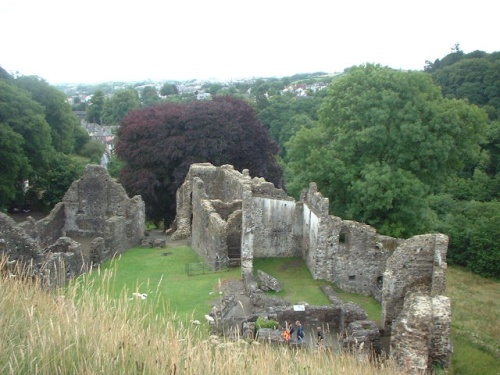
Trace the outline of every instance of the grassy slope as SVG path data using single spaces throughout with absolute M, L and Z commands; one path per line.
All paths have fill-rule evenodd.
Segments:
M 167 301 L 180 317 L 190 317 L 194 310 L 194 318 L 201 320 L 211 307 L 210 301 L 215 298 L 210 292 L 217 292 L 219 281 L 229 278 L 240 278 L 239 268 L 224 272 L 189 277 L 185 274 L 184 267 L 186 263 L 199 261 L 197 255 L 187 247 L 178 247 L 163 249 L 148 249 L 138 248 L 130 250 L 117 262 L 102 267 L 113 270 L 114 292 L 118 296 L 123 285 L 128 288 L 128 295 L 136 290 Z M 449 267 L 447 295 L 451 298 L 453 311 L 452 338 L 454 346 L 451 374 L 499 374 L 498 366 L 500 347 L 500 323 L 498 317 L 500 313 L 500 291 L 498 282 L 489 280 L 457 268 Z M 254 270 L 260 269 L 279 279 L 284 289 L 276 294 L 292 302 L 306 302 L 310 304 L 324 305 L 330 303 L 319 287 L 329 283 L 318 280 L 313 280 L 304 262 L 297 258 L 254 259 Z M 337 289 L 340 298 L 356 302 L 368 311 L 370 319 L 379 321 L 382 307 L 372 298 L 343 292 Z M 164 252 L 171 252 L 171 255 L 163 256 Z
M 82 276 L 64 288 L 47 292 L 31 282 L 23 282 L 21 277 L 10 277 L 8 272 L 1 272 L 5 267 L 5 261 L 0 260 L 0 361 L 0 374 L 36 374 L 40 375 L 67 374 L 181 374 L 189 375 L 210 374 L 224 375 L 241 374 L 298 374 L 393 375 L 402 373 L 389 362 L 373 365 L 362 358 L 358 360 L 354 356 L 338 354 L 334 351 L 312 350 L 301 350 L 284 345 L 274 346 L 243 342 L 222 342 L 213 338 L 207 339 L 208 332 L 206 323 L 202 325 L 183 324 L 182 319 L 172 315 L 160 302 L 168 296 L 172 305 L 183 306 L 187 310 L 198 302 L 209 305 L 207 290 L 217 290 L 219 276 L 232 277 L 230 272 L 192 277 L 183 276 L 184 261 L 197 259 L 189 249 L 173 249 L 174 254 L 164 257 L 161 251 L 149 249 L 135 249 L 98 272 Z M 136 288 L 151 293 L 146 300 L 129 300 L 130 291 Z M 122 282 L 129 290 L 123 295 L 119 290 Z M 194 293 L 198 287 L 202 290 L 197 301 Z M 162 279 L 157 288 L 153 282 Z
M 447 294 L 450 298 L 452 303 L 452 340 L 454 347 L 451 374 L 469 374 L 500 375 L 500 282 L 484 278 L 459 268 L 449 267 L 447 272 L 448 278 Z

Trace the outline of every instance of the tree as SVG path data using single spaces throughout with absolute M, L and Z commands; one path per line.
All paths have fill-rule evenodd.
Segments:
M 141 102 L 136 90 L 132 89 L 123 89 L 118 91 L 109 99 L 105 101 L 103 110 L 102 119 L 103 124 L 112 125 L 119 124 L 124 116 L 132 109 L 140 108 Z
M 175 95 L 179 94 L 179 91 L 176 85 L 169 83 L 164 83 L 160 90 L 160 94 L 163 96 Z
M 23 137 L 14 131 L 7 124 L 0 122 L 0 205 L 0 209 L 5 208 L 16 196 L 19 190 L 19 186 L 18 185 L 25 171 L 28 171 L 29 162 L 23 151 Z
M 102 143 L 94 139 L 90 139 L 90 140 L 86 142 L 80 150 L 79 155 L 89 158 L 91 163 L 99 164 L 104 153 L 107 147 Z
M 0 208 L 4 208 L 21 195 L 21 183 L 27 179 L 31 183 L 44 174 L 49 169 L 49 156 L 55 152 L 52 147 L 51 128 L 44 118 L 44 110 L 42 106 L 31 99 L 30 94 L 15 85 L 13 81 L 0 80 L 0 147 Z
M 75 152 L 80 155 L 80 151 L 85 144 L 89 141 L 91 140 L 91 138 L 87 131 L 86 131 L 84 127 L 80 126 L 79 126 L 75 128 Z
M 141 95 L 142 106 L 144 107 L 148 107 L 159 103 L 161 100 L 155 87 L 151 86 L 147 86 L 143 88 Z
M 63 93 L 51 86 L 41 78 L 33 76 L 20 76 L 15 81 L 17 86 L 31 93 L 33 99 L 42 105 L 45 119 L 50 126 L 51 131 L 52 145 L 55 150 L 68 154 L 74 150 L 74 129 L 79 126 L 77 118 L 73 114 L 71 107 Z
M 121 171 L 120 180 L 130 194 L 141 194 L 146 203 L 148 217 L 155 220 L 164 219 L 168 222 L 175 216 L 175 193 L 184 180 L 191 164 L 201 162 L 210 162 L 215 165 L 232 164 L 237 170 L 248 169 L 253 176 L 261 176 L 281 187 L 282 182 L 282 172 L 276 161 L 277 146 L 269 137 L 266 130 L 259 122 L 253 108 L 245 101 L 228 96 L 205 101 L 196 101 L 182 104 L 170 103 L 130 112 L 124 119 L 118 133 L 118 141 L 116 147 L 117 156 L 127 165 Z
M 434 70 L 432 76 L 435 82 L 442 87 L 444 96 L 451 98 L 467 99 L 472 103 L 486 108 L 492 120 L 500 117 L 500 61 L 489 55 L 476 50 L 475 52 L 466 55 L 461 59 L 449 65 Z
M 102 116 L 104 108 L 105 99 L 105 95 L 101 90 L 97 90 L 93 95 L 87 108 L 86 116 L 86 120 L 91 123 L 95 123 L 100 124 L 102 123 Z
M 278 143 L 280 150 L 280 156 L 285 158 L 286 152 L 285 144 L 297 131 L 303 127 L 311 127 L 313 123 L 318 118 L 317 113 L 323 98 L 314 97 L 298 98 L 292 95 L 280 95 L 269 98 L 268 106 L 259 112 L 259 118 L 269 131 L 270 137 Z
M 498 239 L 500 235 L 500 201 L 485 202 L 469 201 L 458 201 L 448 194 L 443 194 L 432 198 L 432 207 L 435 208 L 440 218 L 438 230 L 449 235 L 450 240 L 447 256 L 448 263 L 463 266 L 480 275 L 500 278 L 500 249 L 498 245 Z
M 310 180 L 317 182 L 319 189 L 329 198 L 333 213 L 343 217 L 373 224 L 385 234 L 401 236 L 408 236 L 431 229 L 433 216 L 424 198 L 430 193 L 438 190 L 447 177 L 462 170 L 465 160 L 479 159 L 480 145 L 485 139 L 487 117 L 484 111 L 461 100 L 444 99 L 439 89 L 427 74 L 420 72 L 403 72 L 375 65 L 352 67 L 346 75 L 332 82 L 321 108 L 317 128 L 300 130 L 289 144 L 289 161 L 287 175 L 291 182 L 288 186 L 297 190 L 299 186 L 306 187 Z
M 49 166 L 46 172 L 38 178 L 34 180 L 30 189 L 27 193 L 26 201 L 38 209 L 46 211 L 62 200 L 64 195 L 74 181 L 81 177 L 84 169 L 84 165 L 74 160 L 70 156 L 60 153 L 52 153 L 49 158 Z

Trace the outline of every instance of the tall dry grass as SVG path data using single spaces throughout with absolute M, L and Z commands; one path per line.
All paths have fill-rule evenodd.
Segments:
M 163 306 L 163 312 L 158 314 L 158 301 L 130 300 L 124 291 L 122 298 L 109 298 L 106 290 L 112 272 L 102 273 L 101 287 L 94 285 L 90 288 L 85 277 L 65 288 L 49 292 L 42 289 L 37 282 L 23 281 L 19 276 L 11 277 L 7 271 L 0 274 L 0 374 L 5 374 L 164 374 L 289 374 L 387 374 L 402 374 L 401 370 L 389 363 L 373 364 L 352 356 L 312 349 L 294 349 L 284 346 L 259 345 L 243 341 L 222 343 L 218 340 L 210 340 L 207 325 L 194 326 L 184 323 Z

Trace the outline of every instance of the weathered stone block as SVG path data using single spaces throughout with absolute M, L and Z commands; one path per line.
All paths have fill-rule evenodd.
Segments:
M 264 291 L 274 291 L 278 292 L 282 290 L 282 287 L 280 282 L 275 278 L 261 270 L 258 270 L 258 276 L 260 283 L 260 288 Z

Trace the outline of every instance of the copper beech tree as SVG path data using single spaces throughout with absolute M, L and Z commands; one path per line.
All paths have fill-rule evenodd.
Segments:
M 248 169 L 251 176 L 264 177 L 278 187 L 282 187 L 282 170 L 276 159 L 278 148 L 275 142 L 271 140 L 266 130 L 258 120 L 255 110 L 244 100 L 227 96 L 219 96 L 208 100 L 185 103 L 168 103 L 148 108 L 131 111 L 123 120 L 118 134 L 119 138 L 116 149 L 119 158 L 126 163 L 120 174 L 120 179 L 129 194 L 140 194 L 145 202 L 148 219 L 156 220 L 164 219 L 167 225 L 175 216 L 175 193 L 184 180 L 191 164 L 202 162 L 209 162 L 215 165 L 232 164 L 236 170 Z

